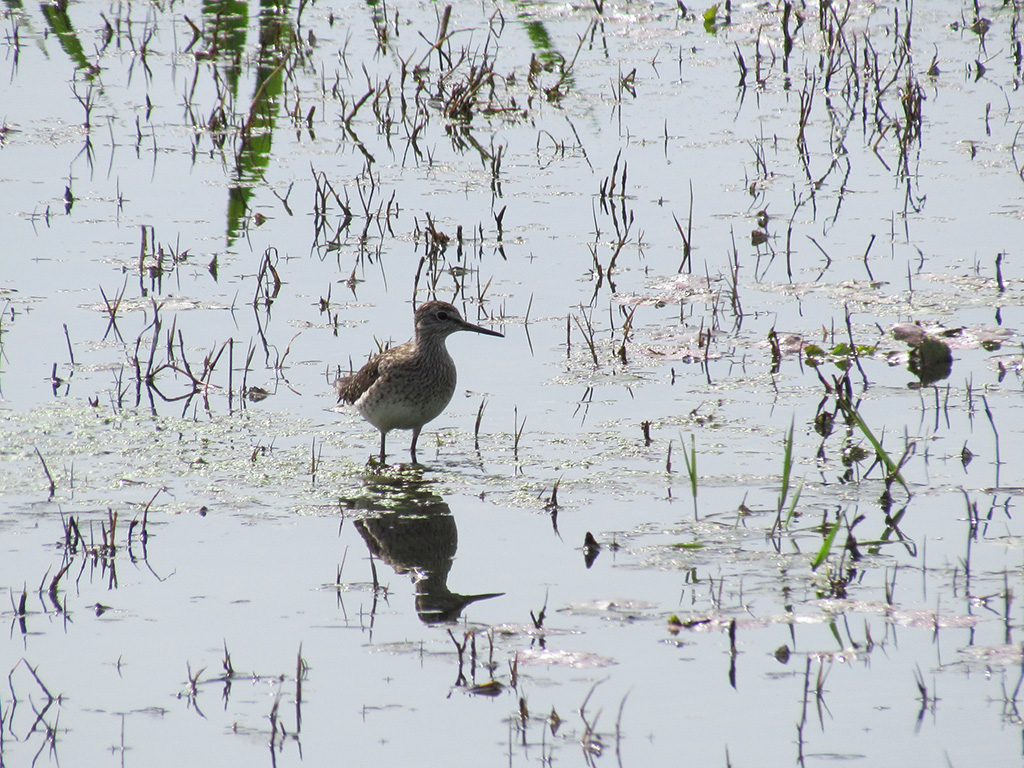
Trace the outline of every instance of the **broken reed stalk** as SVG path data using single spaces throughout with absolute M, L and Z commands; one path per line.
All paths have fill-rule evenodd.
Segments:
M 634 305 L 629 311 L 624 321 L 622 330 L 623 336 L 622 342 L 617 353 L 623 365 L 628 365 L 626 348 L 630 333 L 632 329 L 632 323 L 634 315 L 639 305 Z
M 73 562 L 73 557 L 67 561 L 53 578 L 50 583 L 48 591 L 48 595 L 55 608 L 59 611 L 61 610 L 58 595 L 59 583 L 61 579 L 67 572 L 70 568 Z
M 317 450 L 316 439 L 314 435 L 311 442 L 311 453 L 310 457 L 311 463 L 310 468 L 311 482 L 315 485 L 317 470 L 319 466 L 322 453 L 322 442 L 319 451 Z
M 556 511 L 559 507 L 558 498 L 557 498 L 559 486 L 562 478 L 560 476 L 553 484 L 551 495 L 549 499 L 545 504 L 545 508 L 550 511 Z
M 230 653 L 226 644 L 226 640 L 224 640 L 223 649 L 224 647 L 224 656 L 222 660 L 222 668 L 224 669 L 225 677 L 229 680 L 235 676 L 235 673 L 231 659 Z
M 234 345 L 233 337 L 228 339 L 228 349 L 229 353 L 228 366 L 228 405 L 229 413 L 233 413 L 234 409 L 233 371 L 234 367 L 233 361 Z
M 296 721 L 295 732 L 296 738 L 301 732 L 301 728 L 302 682 L 307 668 L 307 664 L 303 658 L 302 653 L 302 644 L 300 643 L 297 655 L 296 664 L 296 686 L 295 693 Z
M 73 367 L 75 364 L 74 354 L 69 334 L 69 330 L 67 324 L 64 322 L 63 327 L 64 332 L 69 353 L 70 362 Z
M 14 666 L 8 676 L 9 684 L 14 671 L 20 664 L 24 664 L 27 669 L 48 700 L 46 706 L 43 711 L 48 708 L 51 703 L 56 700 L 42 681 L 37 672 L 38 666 L 34 668 L 31 665 L 23 656 Z
M 739 271 L 740 267 L 738 250 L 734 238 L 730 262 L 730 298 L 732 310 L 734 315 L 738 320 L 743 317 L 743 310 L 739 294 Z
M 486 404 L 486 399 L 481 399 L 481 400 L 475 422 L 474 431 L 474 449 L 479 451 L 479 436 L 482 419 Z
M 116 554 L 116 535 L 117 513 L 108 507 L 108 519 L 106 525 L 101 525 L 101 536 L 102 544 L 101 553 L 104 556 L 112 556 Z
M 673 212 L 673 219 L 682 240 L 683 250 L 683 257 L 679 267 L 676 273 L 682 273 L 684 266 L 689 274 L 692 269 L 692 236 L 693 214 L 693 188 L 691 179 L 689 187 L 690 193 L 689 206 L 686 230 L 684 231 L 682 225 Z
M 595 368 L 599 368 L 600 364 L 598 359 L 594 337 L 595 332 L 590 320 L 581 306 L 581 313 L 586 323 L 585 329 L 578 316 L 572 316 L 572 317 L 583 336 L 588 346 Z
M 436 40 L 431 46 L 414 69 L 419 70 L 436 49 L 441 54 L 440 48 L 447 40 L 449 36 L 447 32 L 452 9 L 452 5 L 448 5 L 443 9 L 441 18 L 439 21 L 438 32 Z M 421 37 L 430 42 L 421 32 Z
M 252 303 L 254 307 L 261 301 L 269 305 L 277 296 L 282 285 L 282 281 L 276 267 L 276 263 L 278 259 L 278 250 L 271 245 L 264 252 L 257 275 L 256 290 Z
M 148 538 L 148 513 L 152 504 L 156 498 L 164 489 L 159 487 L 143 509 L 142 524 L 142 529 L 139 537 L 144 545 Z
M 578 713 L 585 727 L 581 740 L 584 750 L 588 752 L 595 749 L 600 742 L 598 737 L 595 736 L 596 716 L 593 723 L 589 721 L 586 712 L 587 705 L 596 688 L 605 680 L 599 680 L 593 684 L 580 707 Z M 599 710 L 597 717 L 601 716 Z
M 526 419 L 525 415 L 521 425 L 518 421 L 518 412 L 517 407 L 514 407 L 514 441 L 513 445 L 514 455 L 514 460 L 518 462 L 518 449 L 522 434 L 525 427 Z
M 34 450 L 41 463 L 49 484 L 49 497 L 52 498 L 55 493 L 55 482 L 49 470 L 45 460 L 37 447 L 34 447 Z
M 137 390 L 144 383 L 150 393 L 155 393 L 166 402 L 186 400 L 186 407 L 193 396 L 201 392 L 205 393 L 212 388 L 220 388 L 212 383 L 212 376 L 225 350 L 229 348 L 229 359 L 233 354 L 233 339 L 228 340 L 205 355 L 201 372 L 195 372 L 188 360 L 182 331 L 176 327 L 176 318 L 161 345 L 161 333 L 163 323 L 159 313 L 162 307 L 154 298 L 152 305 L 154 314 L 152 322 L 142 331 L 136 339 L 134 352 L 131 361 L 135 371 Z M 157 376 L 166 369 L 185 377 L 191 383 L 191 388 L 186 394 L 173 397 L 165 396 L 157 386 Z M 148 359 L 144 369 L 139 357 L 143 342 L 143 335 L 152 328 Z M 155 354 L 162 349 L 164 353 L 164 360 L 158 360 Z M 229 371 L 229 383 L 233 374 Z
M 108 298 L 104 291 L 102 286 L 99 287 L 105 306 L 108 316 L 108 325 L 104 336 L 104 340 L 111 330 L 113 330 L 117 338 L 121 340 L 121 335 L 117 325 L 117 314 L 124 297 L 127 286 L 127 276 L 126 276 L 121 289 L 116 298 L 112 301 Z

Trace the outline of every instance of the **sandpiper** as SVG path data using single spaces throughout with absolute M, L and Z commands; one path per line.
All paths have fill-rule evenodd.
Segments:
M 415 335 L 411 340 L 374 356 L 355 374 L 337 379 L 334 385 L 340 400 L 353 404 L 363 417 L 380 431 L 380 463 L 385 464 L 385 442 L 387 433 L 393 429 L 412 429 L 411 462 L 416 465 L 416 443 L 422 427 L 440 414 L 450 401 L 455 391 L 457 375 L 456 366 L 446 348 L 445 341 L 450 334 L 459 331 L 470 331 L 487 335 L 502 337 L 501 333 L 472 324 L 464 320 L 456 307 L 444 301 L 428 301 L 415 310 Z

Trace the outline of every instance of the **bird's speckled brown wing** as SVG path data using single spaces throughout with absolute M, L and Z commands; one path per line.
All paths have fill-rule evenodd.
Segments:
M 333 385 L 338 393 L 338 400 L 351 404 L 356 402 L 378 379 L 380 375 L 380 364 L 383 354 L 378 354 L 366 363 L 359 371 L 352 375 L 338 378 Z

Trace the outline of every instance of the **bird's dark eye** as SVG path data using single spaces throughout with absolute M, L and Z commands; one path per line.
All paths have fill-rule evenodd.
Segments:
M 436 317 L 439 320 L 443 321 L 449 319 L 449 316 L 447 312 L 443 310 L 437 312 Z

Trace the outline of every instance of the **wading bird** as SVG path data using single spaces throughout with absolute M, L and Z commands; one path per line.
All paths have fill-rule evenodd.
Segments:
M 455 363 L 446 348 L 446 338 L 457 331 L 470 331 L 481 334 L 503 337 L 501 333 L 472 324 L 464 320 L 456 307 L 446 302 L 429 300 L 415 310 L 415 335 L 410 341 L 389 349 L 373 357 L 357 373 L 337 379 L 334 385 L 340 400 L 354 405 L 360 414 L 380 431 L 380 462 L 385 464 L 385 444 L 387 433 L 394 429 L 412 429 L 411 462 L 416 465 L 416 445 L 422 427 L 440 415 L 451 399 L 456 388 L 457 372 Z

